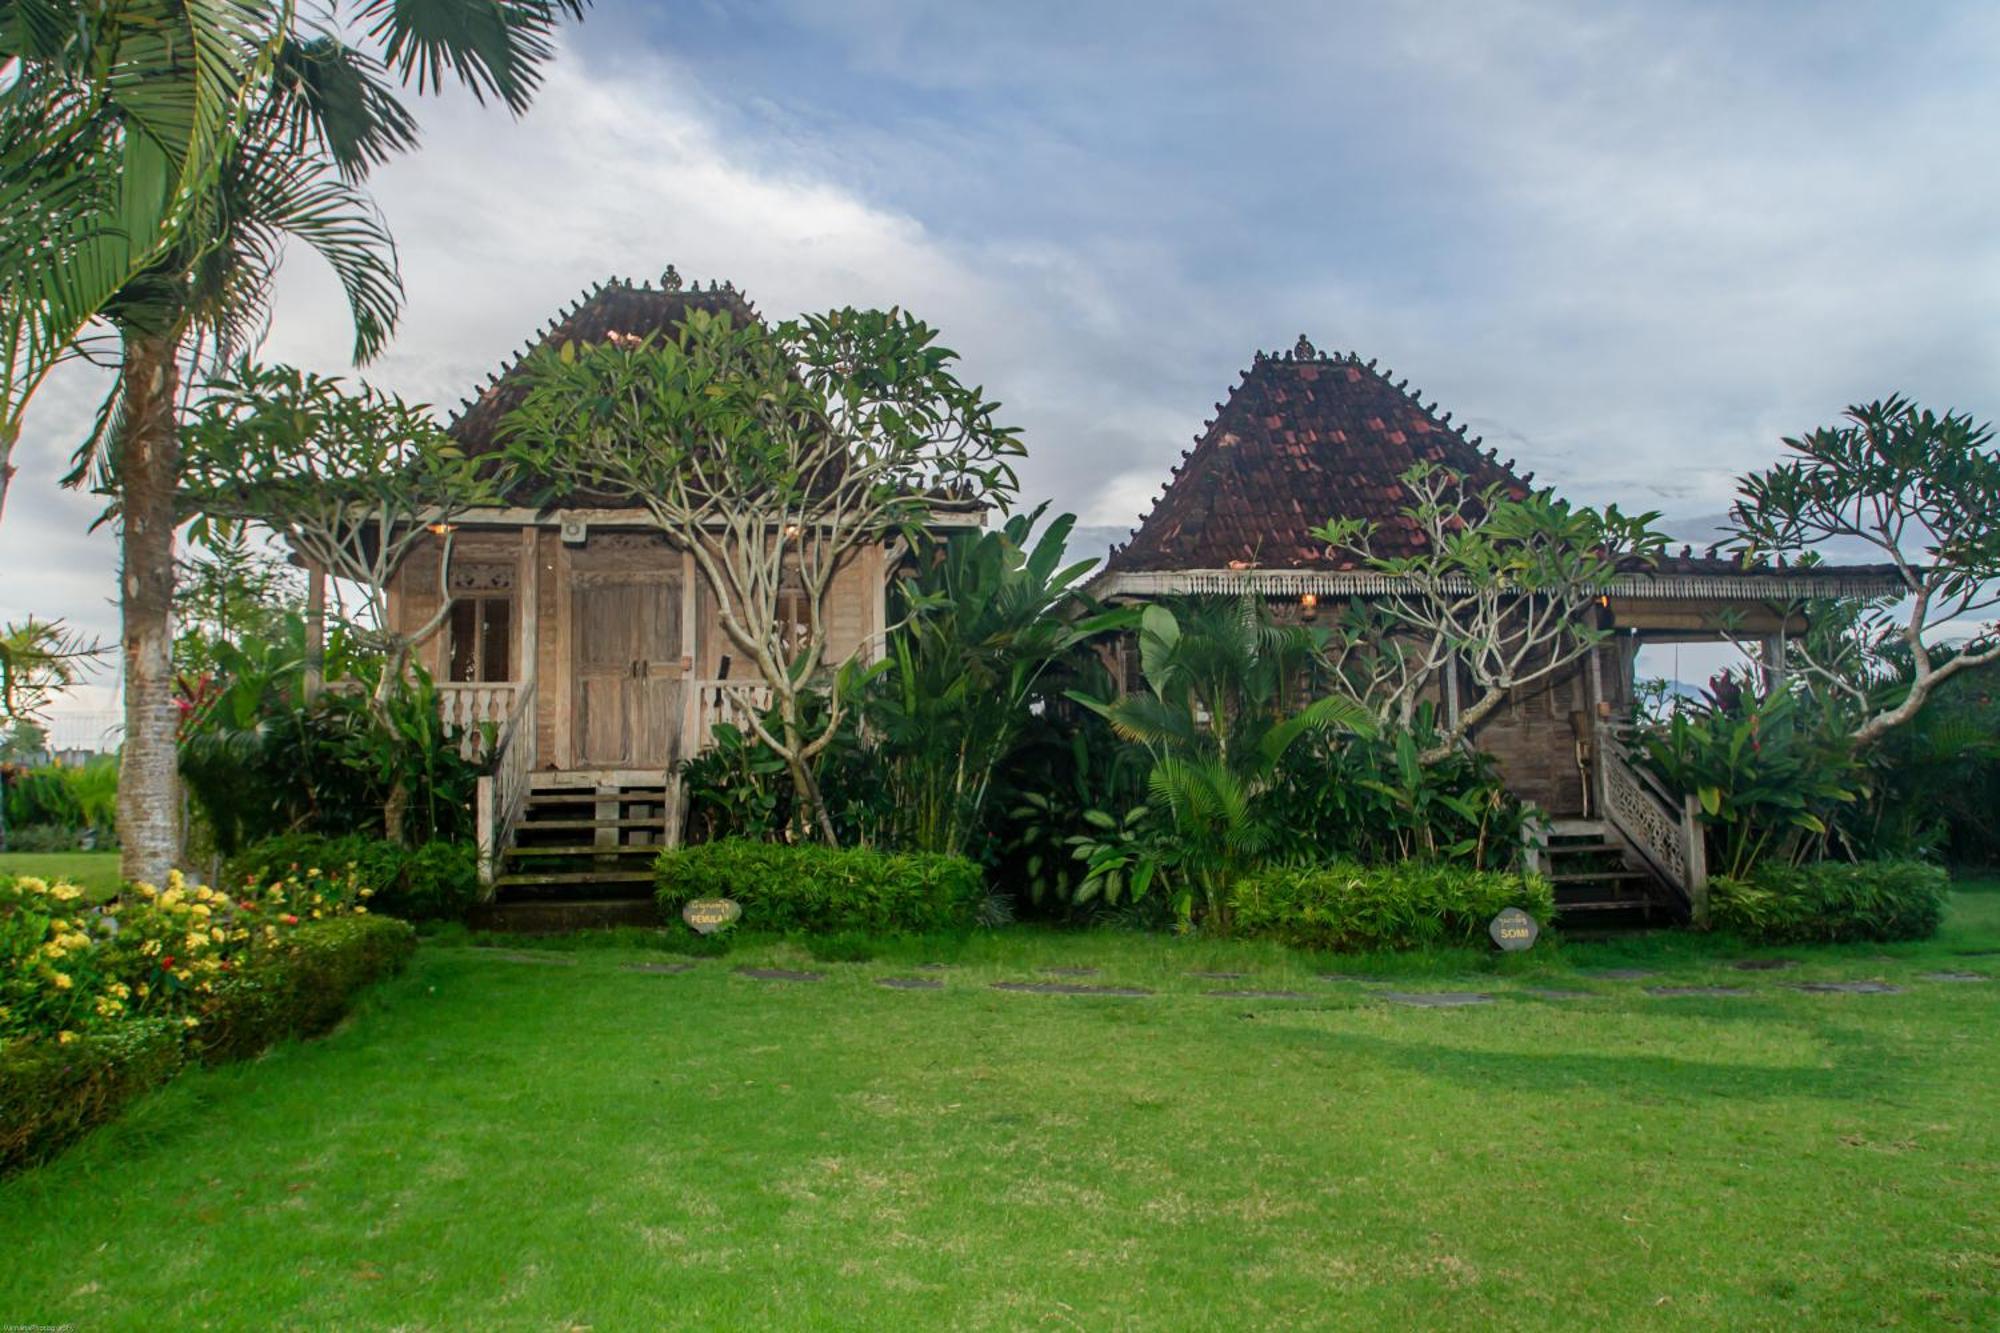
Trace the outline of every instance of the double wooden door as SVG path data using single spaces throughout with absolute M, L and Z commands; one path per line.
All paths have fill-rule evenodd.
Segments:
M 678 761 L 684 697 L 682 628 L 684 584 L 679 570 L 577 572 L 571 591 L 574 764 L 579 767 L 653 769 L 669 767 Z

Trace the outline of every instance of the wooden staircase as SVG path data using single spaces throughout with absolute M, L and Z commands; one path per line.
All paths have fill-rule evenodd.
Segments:
M 1680 901 L 1673 889 L 1656 874 L 1612 825 L 1600 819 L 1558 818 L 1547 822 L 1538 855 L 1544 871 L 1554 886 L 1558 919 L 1571 930 L 1645 925 L 1683 915 Z
M 547 772 L 534 775 L 494 882 L 492 900 L 473 915 L 477 928 L 511 930 L 558 930 L 590 925 L 658 924 L 654 899 L 654 860 L 678 833 L 678 783 L 664 774 Z

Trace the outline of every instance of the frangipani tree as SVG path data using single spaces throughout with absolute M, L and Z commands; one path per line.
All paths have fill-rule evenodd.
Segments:
M 456 520 L 472 508 L 498 502 L 489 470 L 457 449 L 426 408 L 362 384 L 350 389 L 340 377 L 243 362 L 229 376 L 212 381 L 191 420 L 183 427 L 184 505 L 196 518 L 197 537 L 207 521 L 253 522 L 270 530 L 308 565 L 357 588 L 386 661 L 375 695 L 383 701 L 406 676 L 412 649 L 438 630 L 450 613 L 449 573 Z M 387 599 L 390 582 L 413 550 L 432 541 L 440 545 L 438 612 L 408 631 L 391 622 Z
M 768 690 L 775 727 L 764 724 L 751 685 L 732 687 L 760 740 L 785 761 L 803 809 L 826 842 L 837 841 L 813 774 L 814 761 L 836 735 L 847 702 L 838 690 L 817 723 L 808 723 L 801 698 L 827 668 L 827 598 L 835 579 L 864 550 L 921 528 L 939 503 L 973 505 L 1005 499 L 1017 488 L 1011 461 L 1023 452 L 1013 429 L 997 424 L 997 405 L 955 377 L 956 354 L 938 343 L 936 330 L 905 312 L 847 309 L 770 326 L 692 310 L 677 336 L 614 335 L 599 343 L 541 350 L 526 363 L 528 393 L 505 427 L 515 471 L 547 482 L 551 497 L 582 492 L 642 508 L 675 546 L 689 553 L 714 598 L 720 629 Z M 806 618 L 802 629 L 780 614 L 780 596 L 796 592 Z
M 1991 424 L 1976 424 L 1969 414 L 1935 413 L 1893 394 L 1889 399 L 1849 407 L 1844 424 L 1783 441 L 1793 457 L 1742 480 L 1731 518 L 1736 532 L 1754 552 L 1810 554 L 1816 545 L 1841 538 L 1866 543 L 1897 571 L 1903 594 L 1834 620 L 1850 632 L 1811 635 L 1791 643 L 1791 657 L 1812 681 L 1844 699 L 1853 713 L 1852 741 L 1866 747 L 1912 719 L 1945 681 L 2000 661 L 2000 641 L 1988 634 L 1958 649 L 1940 651 L 1938 634 L 1948 624 L 1968 625 L 2000 603 L 2000 465 Z
M 1600 510 L 1571 504 L 1544 490 L 1517 497 L 1498 486 L 1471 494 L 1462 477 L 1444 468 L 1420 465 L 1401 478 L 1413 499 L 1403 511 L 1423 540 L 1411 554 L 1378 554 L 1366 523 L 1341 518 L 1314 530 L 1314 536 L 1355 558 L 1361 569 L 1389 579 L 1394 590 L 1370 600 L 1367 622 L 1352 625 L 1332 648 L 1336 673 L 1352 693 L 1370 704 L 1381 722 L 1409 726 L 1422 699 L 1439 685 L 1447 671 L 1462 670 L 1471 682 L 1472 696 L 1453 716 L 1446 716 L 1437 739 L 1419 757 L 1432 764 L 1456 748 L 1515 691 L 1560 676 L 1610 637 L 1595 605 L 1625 562 L 1659 556 L 1665 539 L 1651 528 L 1657 514 L 1625 515 L 1615 506 Z
M 79 681 L 105 651 L 102 645 L 58 623 L 31 618 L 0 626 L 0 720 L 22 723 L 37 723 L 52 702 Z

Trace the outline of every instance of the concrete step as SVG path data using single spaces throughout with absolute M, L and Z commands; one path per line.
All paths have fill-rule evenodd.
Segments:
M 546 886 L 636 884 L 650 885 L 654 879 L 650 866 L 636 866 L 625 868 L 591 871 L 520 871 L 498 876 L 494 882 L 496 890 L 501 891 L 541 888 Z
M 537 845 L 514 846 L 505 853 L 508 858 L 521 857 L 627 856 L 642 855 L 654 857 L 664 848 L 664 844 L 630 844 L 601 846 L 593 844 Z

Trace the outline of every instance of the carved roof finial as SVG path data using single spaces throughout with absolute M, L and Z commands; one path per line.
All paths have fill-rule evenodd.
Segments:
M 671 292 L 677 292 L 681 290 L 683 285 L 683 280 L 676 267 L 670 263 L 666 268 L 660 279 L 662 289 Z
M 1317 350 L 1305 334 L 1301 333 L 1294 348 L 1294 355 L 1297 360 L 1311 360 L 1317 357 Z

